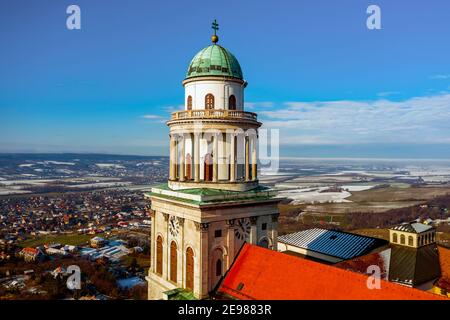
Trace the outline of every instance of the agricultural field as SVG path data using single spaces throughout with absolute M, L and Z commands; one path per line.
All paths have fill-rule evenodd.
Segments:
M 68 234 L 52 235 L 37 236 L 33 238 L 28 239 L 19 243 L 19 247 L 34 247 L 50 243 L 60 243 L 66 245 L 73 245 L 77 246 L 87 244 L 92 237 L 95 235 L 73 233 Z

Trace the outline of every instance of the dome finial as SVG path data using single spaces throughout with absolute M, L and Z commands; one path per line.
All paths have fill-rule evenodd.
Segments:
M 219 24 L 218 24 L 216 19 L 215 19 L 212 24 L 212 28 L 214 31 L 214 35 L 211 36 L 211 39 L 214 44 L 216 44 L 219 40 L 219 38 L 216 33 L 219 28 Z

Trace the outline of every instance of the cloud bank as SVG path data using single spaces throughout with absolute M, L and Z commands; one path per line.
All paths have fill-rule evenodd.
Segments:
M 319 145 L 334 144 L 400 143 L 425 144 L 450 144 L 450 93 L 440 95 L 421 97 L 415 97 L 401 101 L 395 101 L 384 99 L 369 101 L 345 101 L 287 102 L 279 104 L 274 103 L 270 110 L 265 107 L 258 108 L 258 103 L 253 104 L 259 113 L 264 128 L 280 128 L 280 143 L 288 145 L 315 144 Z

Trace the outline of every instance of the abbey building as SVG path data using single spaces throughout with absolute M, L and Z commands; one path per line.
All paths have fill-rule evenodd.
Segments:
M 170 129 L 170 165 L 168 182 L 152 189 L 146 196 L 151 200 L 152 216 L 151 243 L 151 266 L 147 277 L 149 299 L 162 299 L 167 293 L 175 289 L 190 293 L 196 298 L 205 298 L 214 291 L 225 273 L 230 267 L 245 242 L 277 251 L 278 200 L 270 189 L 259 185 L 257 173 L 257 160 L 258 129 L 261 125 L 256 114 L 244 110 L 244 91 L 247 85 L 238 61 L 228 50 L 218 44 L 218 38 L 215 33 L 211 38 L 212 44 L 198 52 L 191 61 L 183 84 L 185 91 L 184 110 L 174 112 L 167 124 Z M 215 31 L 218 26 L 213 24 Z

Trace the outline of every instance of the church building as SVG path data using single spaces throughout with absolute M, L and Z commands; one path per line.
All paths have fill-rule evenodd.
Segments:
M 147 278 L 149 299 L 163 299 L 171 292 L 187 292 L 197 299 L 207 298 L 215 290 L 245 242 L 277 251 L 278 200 L 272 190 L 258 184 L 257 161 L 258 129 L 261 125 L 256 114 L 244 110 L 244 91 L 247 85 L 238 60 L 225 48 L 218 44 L 219 39 L 216 33 L 218 26 L 214 21 L 212 44 L 199 51 L 189 64 L 186 76 L 182 83 L 185 90 L 184 110 L 174 112 L 167 124 L 170 130 L 170 165 L 168 182 L 154 188 L 145 196 L 151 200 L 151 264 Z

